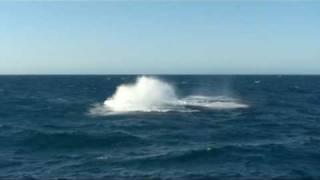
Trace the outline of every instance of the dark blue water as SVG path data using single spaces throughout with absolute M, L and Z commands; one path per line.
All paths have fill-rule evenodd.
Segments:
M 194 94 L 215 95 L 225 95 L 234 97 L 249 105 L 249 108 L 231 109 L 202 109 L 196 112 L 141 112 L 103 116 L 95 116 L 88 113 L 94 104 L 101 103 L 115 92 L 116 87 L 121 84 L 134 81 L 137 76 L 0 76 L 0 178 L 5 179 L 118 179 L 230 179 L 313 178 L 320 178 L 320 76 L 160 76 L 160 78 L 174 85 L 179 96 Z

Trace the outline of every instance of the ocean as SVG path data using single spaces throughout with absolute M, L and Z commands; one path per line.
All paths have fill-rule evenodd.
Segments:
M 66 179 L 108 179 L 112 180 L 133 179 L 139 180 L 150 179 L 191 180 L 220 179 L 320 179 L 320 76 L 244 75 L 164 75 L 146 76 L 124 75 L 46 75 L 10 76 L 0 76 L 0 179 Z

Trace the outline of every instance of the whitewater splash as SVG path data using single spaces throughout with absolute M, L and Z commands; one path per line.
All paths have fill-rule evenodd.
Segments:
M 112 111 L 156 111 L 163 110 L 173 102 L 177 100 L 175 92 L 173 87 L 166 83 L 157 79 L 143 76 L 137 79 L 136 83 L 130 84 L 120 85 L 113 96 L 107 99 L 104 103 L 105 107 Z
M 212 97 L 210 96 L 193 95 L 182 98 L 178 98 L 176 94 L 173 86 L 168 83 L 153 77 L 142 76 L 137 78 L 136 82 L 132 84 L 127 84 L 121 85 L 117 87 L 116 92 L 103 103 L 103 105 L 96 105 L 91 111 L 92 114 L 107 114 L 129 112 L 166 112 L 171 111 L 184 112 L 188 112 L 199 111 L 199 108 L 220 109 L 229 109 L 244 108 L 248 107 L 248 105 L 240 103 L 236 100 L 232 98 L 223 96 Z

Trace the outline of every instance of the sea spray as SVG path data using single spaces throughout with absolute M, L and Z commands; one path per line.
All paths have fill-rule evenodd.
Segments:
M 180 112 L 197 112 L 206 109 L 214 109 L 212 110 L 248 108 L 248 106 L 231 97 L 225 96 L 214 96 L 192 95 L 180 98 L 177 97 L 174 87 L 168 83 L 154 77 L 146 76 L 142 76 L 137 78 L 135 82 L 131 84 L 123 84 L 118 87 L 113 95 L 105 100 L 103 104 L 96 104 L 90 110 L 90 115 L 112 115 L 129 112 L 167 112 L 171 111 Z
M 169 84 L 165 82 L 155 78 L 143 76 L 138 78 L 134 84 L 128 84 L 120 85 L 116 90 L 115 94 L 104 102 L 105 107 L 113 111 L 121 112 L 130 111 L 161 111 L 161 110 L 165 111 L 169 105 L 177 100 L 176 94 L 174 88 Z

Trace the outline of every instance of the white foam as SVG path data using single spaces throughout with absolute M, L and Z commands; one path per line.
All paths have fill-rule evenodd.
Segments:
M 247 108 L 248 105 L 240 103 L 235 99 L 229 97 L 221 96 L 211 96 L 193 95 L 182 98 L 179 99 L 176 95 L 174 87 L 168 83 L 153 77 L 142 76 L 137 78 L 136 82 L 132 84 L 124 84 L 117 87 L 116 92 L 103 103 L 103 105 L 99 104 L 94 106 L 90 111 L 91 114 L 98 115 L 107 115 L 120 113 L 135 112 L 167 112 L 171 111 L 182 112 L 190 112 L 199 111 L 199 108 L 218 109 L 226 109 Z
M 221 96 L 207 96 L 195 95 L 197 96 L 192 95 L 194 96 L 189 96 L 185 98 L 179 100 L 178 103 L 179 103 L 186 106 L 193 106 L 210 108 L 215 109 L 231 109 L 242 108 L 246 108 L 249 106 L 248 105 L 237 102 L 238 101 L 234 99 L 229 97 Z
M 168 106 L 172 101 L 176 101 L 176 97 L 175 92 L 173 87 L 167 83 L 157 79 L 143 76 L 138 78 L 134 84 L 128 84 L 120 85 L 117 89 L 114 95 L 106 100 L 104 104 L 106 108 L 112 111 L 165 111 L 169 110 Z

